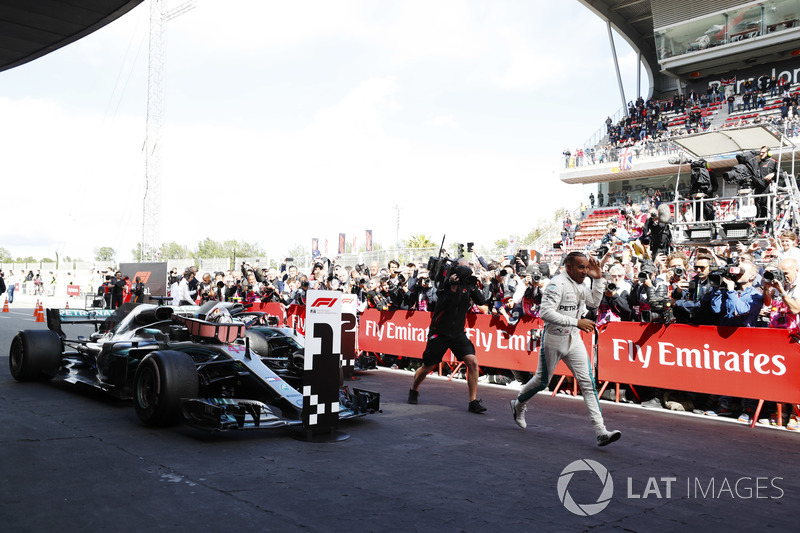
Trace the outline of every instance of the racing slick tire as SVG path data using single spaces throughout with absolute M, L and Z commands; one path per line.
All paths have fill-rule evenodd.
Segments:
M 63 346 L 60 336 L 55 332 L 48 330 L 21 330 L 12 340 L 9 353 L 9 365 L 12 376 L 18 381 L 46 381 L 52 379 L 58 371 L 62 360 Z
M 264 334 L 255 330 L 246 330 L 245 336 L 248 340 L 250 349 L 262 357 L 271 357 L 272 351 L 270 342 Z
M 196 365 L 190 355 L 178 351 L 167 350 L 151 352 L 138 365 L 134 381 L 134 404 L 137 415 L 145 425 L 160 427 L 175 425 L 180 422 L 182 414 L 182 399 L 198 397 L 199 381 Z

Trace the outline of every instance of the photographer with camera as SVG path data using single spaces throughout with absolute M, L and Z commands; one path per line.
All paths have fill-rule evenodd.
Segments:
M 469 398 L 468 410 L 473 413 L 483 413 L 487 409 L 477 397 L 478 379 L 479 369 L 474 346 L 465 333 L 466 315 L 473 304 L 484 306 L 486 302 L 481 292 L 477 287 L 477 281 L 471 269 L 462 258 L 456 263 L 452 263 L 436 292 L 437 304 L 432 314 L 427 343 L 423 356 L 423 362 L 414 375 L 414 380 L 408 396 L 408 403 L 417 405 L 419 397 L 419 387 L 426 377 L 441 361 L 448 348 L 456 358 L 466 366 Z
M 653 262 L 647 260 L 642 262 L 636 282 L 628 295 L 628 302 L 631 312 L 630 317 L 632 321 L 651 323 L 668 323 L 672 321 L 671 303 L 669 297 L 669 286 L 662 277 L 657 276 L 657 268 Z
M 798 318 L 800 311 L 800 291 L 798 281 L 798 262 L 790 257 L 779 262 L 777 269 L 769 268 L 764 271 L 762 284 L 764 305 L 770 309 L 770 320 L 769 327 L 789 329 L 792 335 L 800 334 L 800 322 Z
M 389 311 L 391 307 L 391 302 L 388 296 L 388 291 L 381 290 L 383 285 L 388 285 L 385 281 L 378 277 L 374 277 L 369 280 L 366 296 L 368 307 L 380 311 Z
M 386 298 L 389 303 L 389 310 L 397 310 L 402 309 L 405 305 L 405 300 L 408 293 L 408 289 L 405 276 L 398 271 L 395 271 L 395 276 L 391 277 L 391 266 L 390 269 L 390 275 L 381 278 L 381 294 Z
M 609 322 L 624 321 L 629 321 L 631 314 L 630 305 L 628 299 L 632 286 L 625 278 L 625 270 L 623 266 L 619 264 L 615 264 L 609 269 L 606 287 L 601 301 L 597 309 L 597 324 L 602 325 Z
M 408 309 L 413 310 L 433 312 L 436 304 L 436 292 L 431 283 L 429 272 L 425 269 L 420 269 L 416 277 L 412 278 L 414 282 L 412 287 L 406 294 L 405 302 Z M 408 284 L 411 285 L 411 280 Z
M 202 281 L 198 284 L 198 293 L 201 304 L 212 300 L 216 300 L 216 286 L 212 281 L 210 273 L 204 273 L 202 277 Z
M 677 321 L 684 324 L 707 325 L 716 325 L 718 318 L 711 307 L 711 293 L 714 288 L 711 282 L 711 273 L 717 271 L 716 262 L 709 251 L 701 249 L 695 257 L 694 266 L 695 276 L 689 282 L 686 291 L 681 299 L 673 298 L 673 311 Z
M 525 417 L 526 403 L 547 386 L 559 361 L 563 360 L 578 381 L 596 436 L 597 446 L 604 446 L 618 440 L 622 434 L 618 431 L 608 431 L 605 426 L 595 388 L 586 348 L 580 336 L 580 331 L 593 332 L 596 326 L 594 322 L 584 317 L 587 307 L 595 308 L 599 305 L 606 283 L 603 279 L 601 266 L 595 258 L 590 259 L 580 252 L 572 252 L 564 259 L 565 272 L 551 279 L 543 295 L 540 314 L 545 323 L 538 366 L 534 377 L 524 385 L 516 398 L 509 401 L 515 423 L 523 429 L 527 427 Z M 590 283 L 586 277 L 592 278 Z
M 266 280 L 262 285 L 259 292 L 259 298 L 260 302 L 264 303 L 277 302 L 281 302 L 280 293 L 272 282 Z
M 304 306 L 306 305 L 307 295 L 307 291 L 309 290 L 310 284 L 309 280 L 305 275 L 301 275 L 295 283 L 299 284 L 292 294 L 291 299 L 291 303 Z
M 516 325 L 523 316 L 534 317 L 539 317 L 543 286 L 548 279 L 542 275 L 542 265 L 529 265 L 528 272 L 522 282 L 518 286 L 513 295 L 513 306 L 508 313 L 507 322 L 512 326 Z
M 506 281 L 509 274 L 505 268 L 501 268 L 500 264 L 495 261 L 493 261 L 488 264 L 489 277 L 483 289 L 483 294 L 489 309 L 490 314 L 495 317 L 500 316 L 504 317 L 507 323 L 509 318 L 504 308 L 504 298 L 513 294 L 513 291 L 510 291 Z
M 764 298 L 760 291 L 752 285 L 758 274 L 758 270 L 752 262 L 746 261 L 740 261 L 738 265 L 727 267 L 721 281 L 719 289 L 713 291 L 712 302 L 712 308 L 720 313 L 719 326 L 745 327 L 755 327 L 758 316 L 764 304 Z

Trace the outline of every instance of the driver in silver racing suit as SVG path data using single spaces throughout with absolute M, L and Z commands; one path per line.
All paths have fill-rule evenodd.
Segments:
M 581 339 L 580 331 L 593 332 L 596 323 L 582 317 L 588 307 L 597 307 L 601 301 L 606 282 L 603 278 L 599 263 L 594 259 L 589 259 L 581 252 L 571 252 L 565 260 L 565 272 L 552 278 L 543 294 L 539 315 L 545 322 L 538 366 L 535 375 L 522 387 L 518 396 L 510 402 L 515 422 L 523 429 L 527 426 L 525 418 L 526 404 L 535 394 L 547 386 L 559 361 L 563 360 L 578 382 L 594 428 L 599 446 L 604 446 L 619 439 L 622 434 L 618 431 L 608 431 L 605 427 L 589 363 L 587 351 Z M 587 275 L 594 279 L 591 285 L 585 282 Z

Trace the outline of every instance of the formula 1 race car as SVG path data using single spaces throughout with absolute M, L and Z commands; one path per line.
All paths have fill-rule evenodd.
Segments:
M 122 399 L 133 399 L 136 412 L 144 424 L 151 426 L 165 426 L 184 421 L 195 427 L 208 430 L 271 428 L 302 425 L 302 409 L 303 349 L 295 339 L 268 328 L 255 328 L 248 334 L 245 322 L 233 319 L 237 309 L 229 304 L 210 303 L 191 310 L 142 304 L 125 304 L 115 311 L 95 311 L 46 309 L 48 330 L 22 330 L 12 339 L 9 357 L 11 374 L 17 381 L 41 381 L 55 378 L 70 383 L 84 383 Z M 339 420 L 359 417 L 379 410 L 380 394 L 341 386 L 340 381 Z M 68 324 L 93 324 L 96 331 L 87 338 L 68 339 L 61 327 Z

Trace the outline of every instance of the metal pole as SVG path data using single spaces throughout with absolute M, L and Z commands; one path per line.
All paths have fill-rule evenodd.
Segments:
M 610 21 L 607 21 L 607 27 L 609 39 L 612 55 L 614 62 L 616 74 L 617 76 L 618 86 L 621 98 L 623 108 L 624 116 L 628 116 L 627 104 L 622 83 L 620 71 L 616 52 L 613 37 Z
M 642 56 L 641 52 L 637 52 L 637 97 L 641 97 L 642 93 L 641 88 L 641 72 L 642 60 Z

